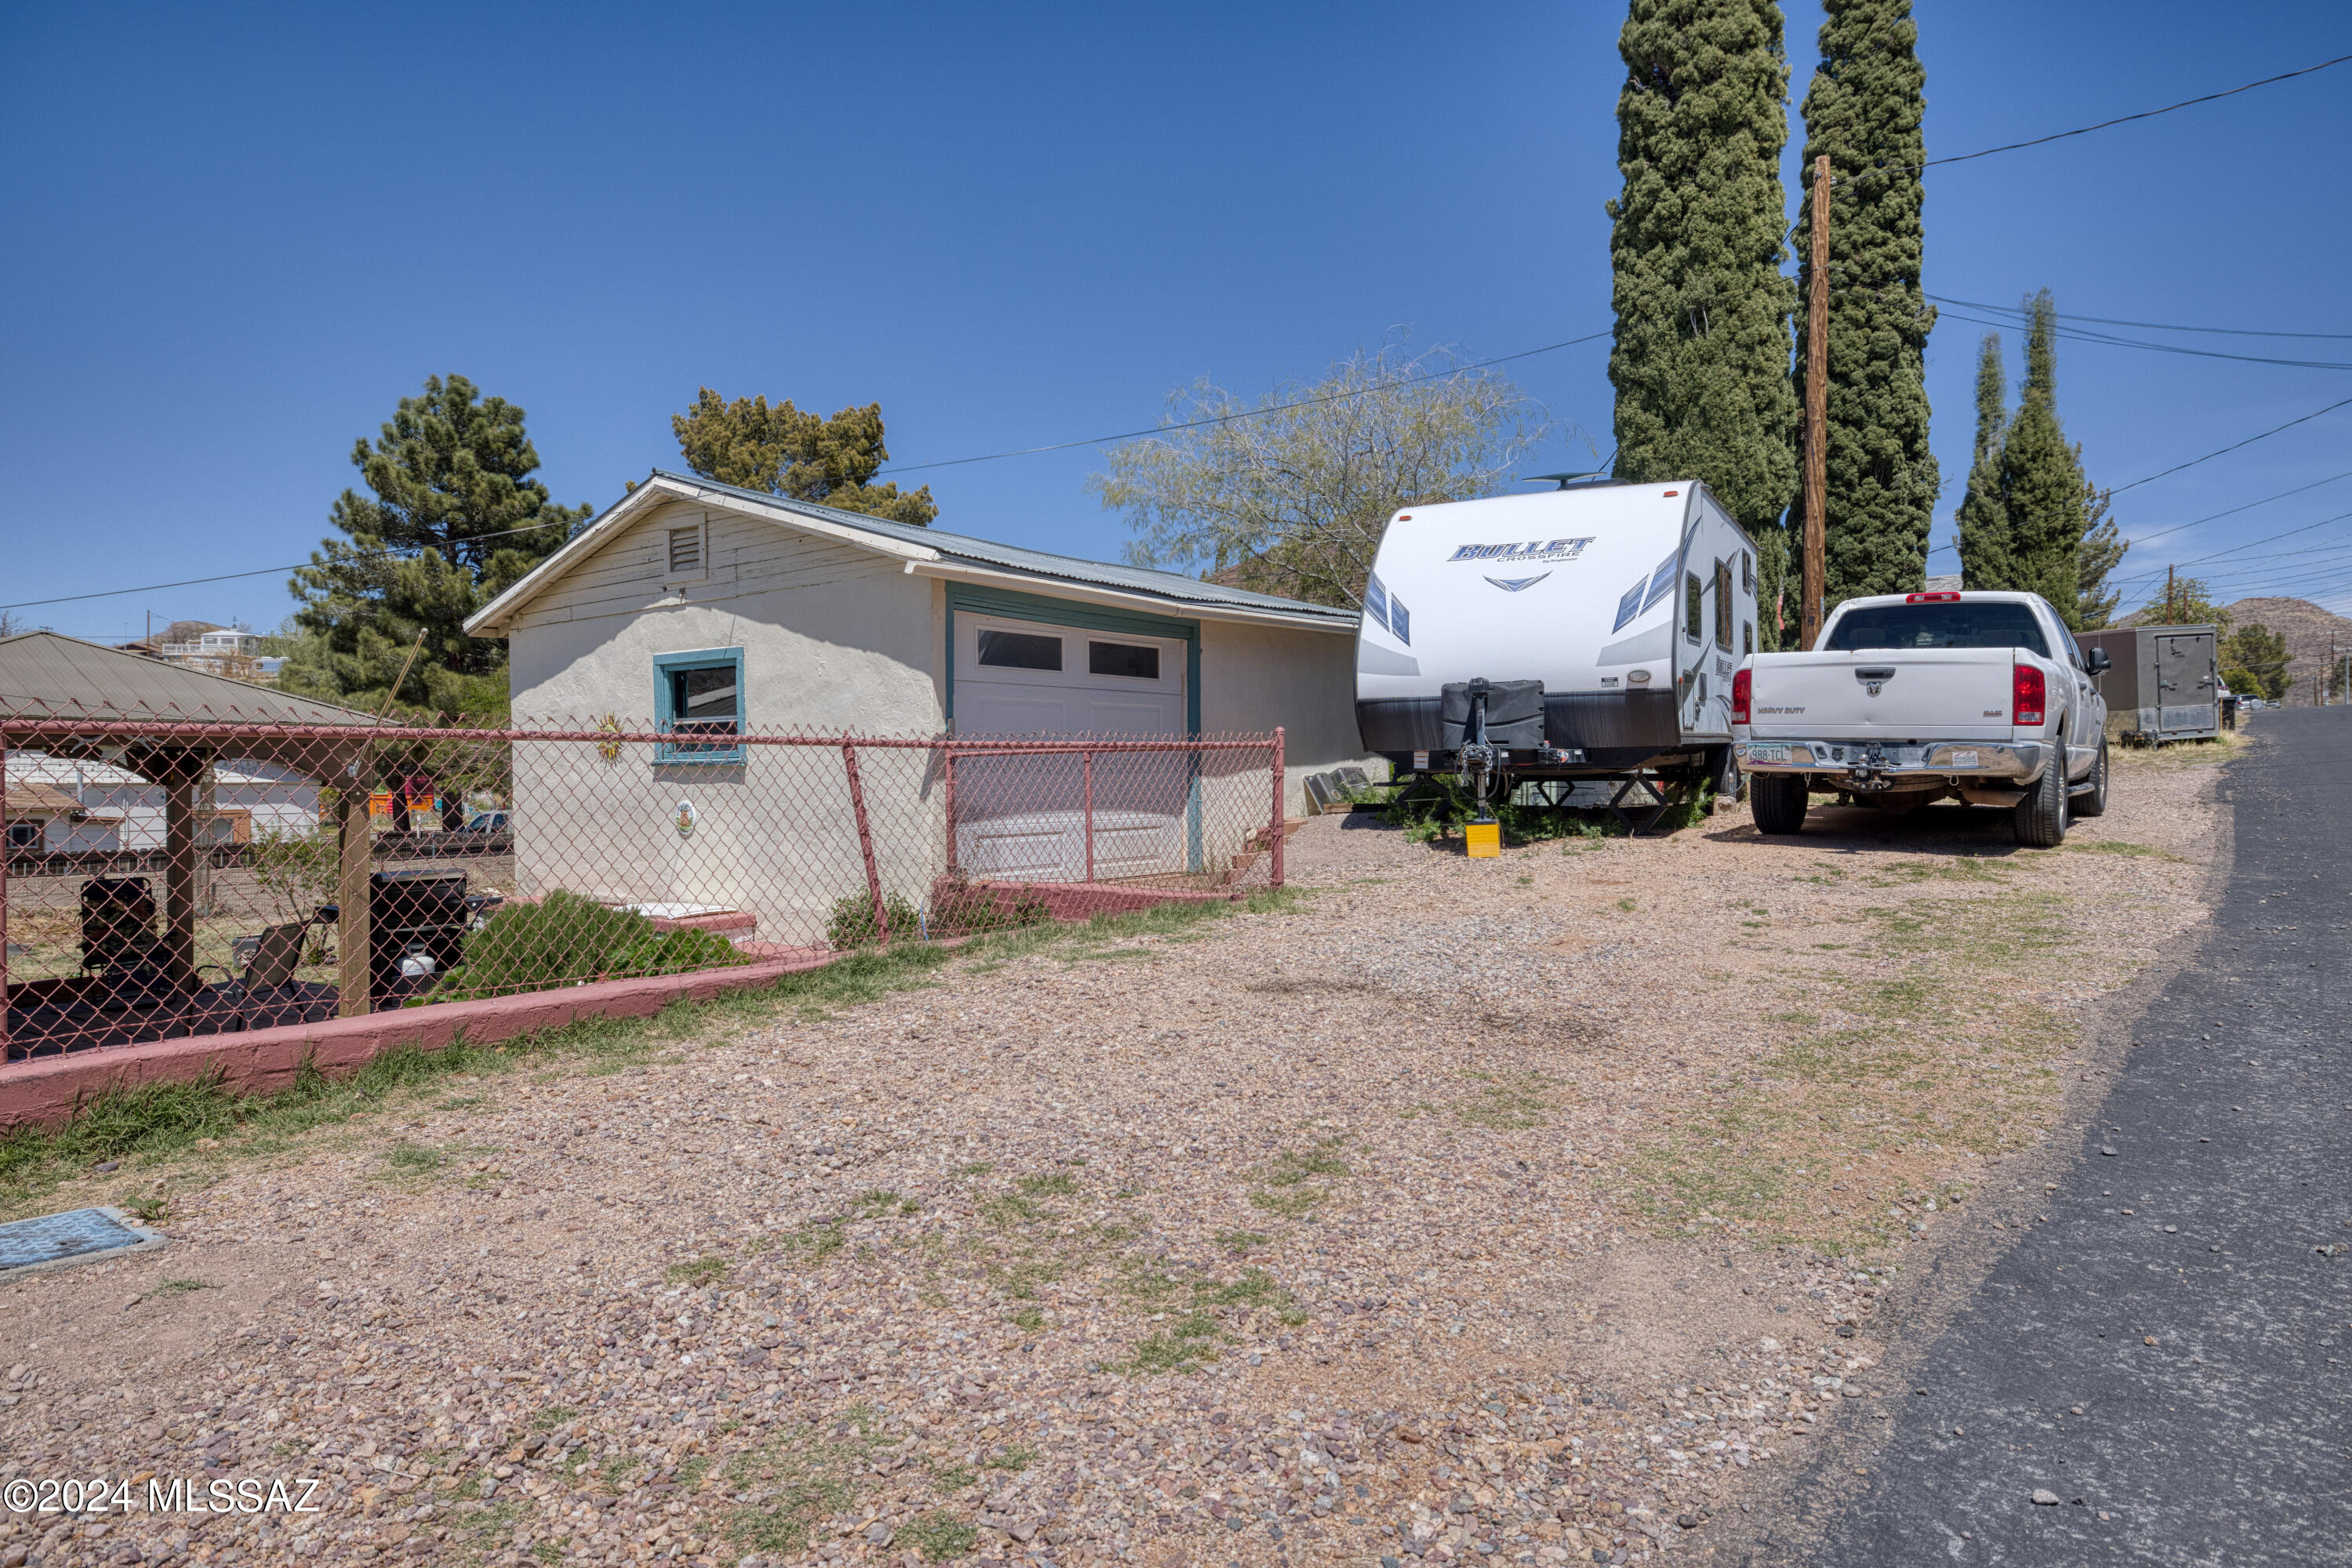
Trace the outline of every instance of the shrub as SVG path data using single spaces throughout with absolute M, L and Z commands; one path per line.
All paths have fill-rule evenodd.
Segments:
M 749 959 L 718 934 L 688 928 L 658 932 L 650 920 L 635 912 L 613 909 L 561 889 L 536 903 L 504 906 L 465 942 L 465 963 L 451 969 L 420 1002 L 442 1002 L 518 994 L 603 978 L 672 973 L 749 963 Z
M 882 938 L 875 921 L 872 899 L 866 893 L 845 895 L 835 901 L 827 927 L 828 942 L 836 952 L 874 945 Z M 900 894 L 885 895 L 885 910 L 892 941 L 908 940 L 919 935 L 923 925 L 914 906 Z

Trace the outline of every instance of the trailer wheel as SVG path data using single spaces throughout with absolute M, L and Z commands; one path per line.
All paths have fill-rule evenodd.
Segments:
M 2028 791 L 2024 799 L 2012 807 L 2014 840 L 2021 847 L 2057 848 L 2063 844 L 2066 829 L 2069 799 L 2065 773 L 2063 740 L 2061 736 L 2040 779 Z
M 1809 784 L 1803 774 L 1772 773 L 1757 773 L 1749 782 L 1750 803 L 1753 818 L 1759 832 L 1766 835 L 1794 835 L 1801 831 L 1809 806 Z
M 2091 777 L 2093 788 L 2083 795 L 2070 798 L 2070 813 L 2074 817 L 2095 817 L 2104 815 L 2107 800 L 2109 779 L 2107 742 L 2103 737 Z

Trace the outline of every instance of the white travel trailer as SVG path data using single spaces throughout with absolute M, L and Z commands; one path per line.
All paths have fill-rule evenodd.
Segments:
M 1758 582 L 1756 544 L 1699 481 L 1643 484 L 1602 479 L 1537 493 L 1406 509 L 1388 523 L 1366 592 L 1357 648 L 1357 714 L 1365 749 L 1389 758 L 1398 774 L 1458 772 L 1484 796 L 1535 781 L 1627 779 L 1644 773 L 1684 785 L 1708 777 L 1734 788 L 1729 699 L 1736 663 L 1755 649 Z

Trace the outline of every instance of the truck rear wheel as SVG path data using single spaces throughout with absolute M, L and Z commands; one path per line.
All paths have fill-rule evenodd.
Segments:
M 2012 808 L 2014 837 L 2020 847 L 2053 849 L 2062 846 L 2067 826 L 2068 795 L 2063 737 L 2053 747 L 2053 753 L 2040 779 L 2029 788 L 2024 799 Z
M 1801 831 L 1810 804 L 1807 780 L 1802 774 L 1759 773 L 1749 778 L 1749 794 L 1753 818 L 1759 832 L 1766 835 L 1794 835 Z

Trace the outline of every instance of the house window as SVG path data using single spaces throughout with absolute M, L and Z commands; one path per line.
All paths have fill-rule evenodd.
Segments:
M 705 574 L 704 525 L 697 523 L 667 529 L 667 576 L 672 579 L 699 577 Z
M 1703 640 L 1705 627 L 1704 606 L 1704 588 L 1701 579 L 1694 573 L 1685 573 L 1685 635 L 1688 641 L 1696 646 Z
M 1157 681 L 1160 678 L 1160 648 L 1155 646 L 1097 641 L 1089 641 L 1089 675 L 1120 677 Z
M 984 667 L 1053 671 L 1063 669 L 1062 640 L 1059 637 L 983 628 L 978 631 L 978 663 Z
M 739 647 L 657 656 L 656 662 L 657 729 L 669 737 L 657 747 L 656 762 L 741 763 L 746 756 L 740 740 L 745 714 L 742 653 Z
M 8 847 L 19 849 L 36 849 L 41 847 L 43 843 L 42 825 L 37 821 L 16 821 L 6 824 Z

